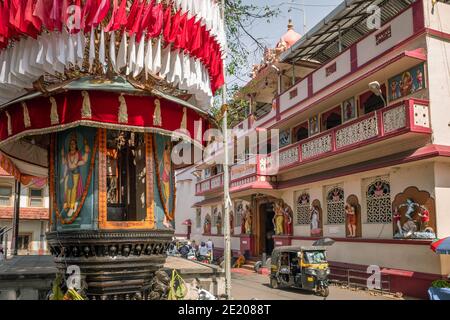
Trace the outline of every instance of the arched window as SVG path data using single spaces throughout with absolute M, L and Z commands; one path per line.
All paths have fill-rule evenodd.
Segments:
M 310 196 L 308 192 L 302 192 L 297 199 L 296 210 L 296 215 L 295 224 L 300 225 L 309 225 L 311 221 L 310 214 Z
M 345 207 L 344 192 L 343 188 L 339 187 L 333 187 L 328 189 L 326 201 L 327 203 L 327 224 L 345 224 Z
M 391 197 L 390 192 L 390 184 L 387 178 L 378 178 L 368 185 L 366 196 L 367 212 L 367 223 L 391 223 L 392 221 Z

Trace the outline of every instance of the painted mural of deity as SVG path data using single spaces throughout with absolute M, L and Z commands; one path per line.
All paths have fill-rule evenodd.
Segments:
M 425 88 L 426 86 L 424 76 L 424 64 L 420 64 L 390 79 L 388 87 L 389 89 L 389 97 L 390 101 L 391 101 L 405 97 L 415 93 Z
M 160 208 L 156 209 L 155 216 L 157 222 L 162 223 L 162 226 L 169 229 L 173 229 L 174 227 L 175 194 L 175 188 L 173 178 L 173 168 L 171 159 L 172 145 L 169 137 L 158 135 L 156 135 L 155 140 L 155 161 L 157 170 L 157 174 L 155 176 L 157 186 L 159 194 L 159 199 L 156 203 L 160 203 Z
M 58 147 L 59 155 L 60 173 L 59 188 L 61 197 L 60 198 L 63 209 L 59 208 L 62 218 L 71 218 L 80 212 L 84 203 L 83 195 L 89 186 L 87 185 L 89 171 L 93 140 L 84 136 L 80 130 L 72 130 L 62 137 Z

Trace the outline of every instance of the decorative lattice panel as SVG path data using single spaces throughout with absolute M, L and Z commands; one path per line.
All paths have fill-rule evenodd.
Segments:
M 311 223 L 310 212 L 310 196 L 308 192 L 304 192 L 298 197 L 296 207 L 296 217 L 295 221 L 297 225 L 308 225 Z
M 371 181 L 368 185 L 366 194 L 367 214 L 367 223 L 392 223 L 392 210 L 390 189 L 390 185 L 388 177 L 382 177 Z
M 387 111 L 383 114 L 383 121 L 384 131 L 385 133 L 389 133 L 406 127 L 406 109 L 404 105 L 401 105 L 401 106 L 391 109 Z
M 328 189 L 326 203 L 327 201 L 327 224 L 345 224 L 345 213 L 344 192 L 343 188 L 339 187 L 333 187 Z

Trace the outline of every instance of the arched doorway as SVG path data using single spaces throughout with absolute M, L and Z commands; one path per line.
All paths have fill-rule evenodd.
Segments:
M 255 239 L 255 243 L 253 255 L 259 257 L 265 253 L 270 256 L 274 248 L 274 242 L 273 238 L 274 232 L 273 222 L 272 221 L 275 214 L 274 211 L 274 200 L 267 198 L 257 200 L 257 212 L 254 230 Z

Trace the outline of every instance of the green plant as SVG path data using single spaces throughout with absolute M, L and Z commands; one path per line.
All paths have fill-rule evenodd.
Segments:
M 450 283 L 448 281 L 444 280 L 437 280 L 432 283 L 432 287 L 437 288 L 450 288 Z

